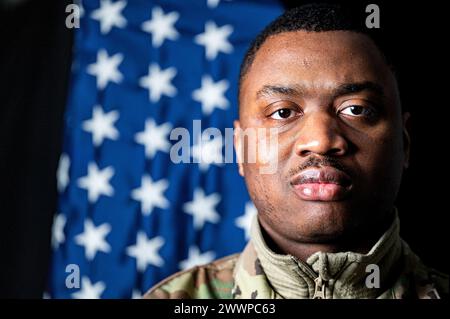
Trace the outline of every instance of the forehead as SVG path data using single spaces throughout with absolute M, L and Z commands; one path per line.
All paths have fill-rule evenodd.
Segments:
M 312 90 L 331 89 L 342 83 L 363 82 L 369 81 L 377 83 L 383 86 L 394 86 L 392 74 L 380 52 L 370 38 L 362 34 L 348 31 L 338 31 L 316 32 L 297 31 L 281 33 L 268 38 L 257 52 L 253 62 L 242 82 L 241 95 L 252 94 L 260 88 L 266 85 L 290 85 L 299 84 Z

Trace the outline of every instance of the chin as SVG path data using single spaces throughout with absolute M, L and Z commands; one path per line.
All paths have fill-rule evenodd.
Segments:
M 295 220 L 292 224 L 297 226 L 295 231 L 304 241 L 321 242 L 336 240 L 353 231 L 357 222 L 358 217 L 350 210 L 346 206 L 339 203 L 319 202 L 311 205 L 304 205 L 299 212 L 296 213 Z

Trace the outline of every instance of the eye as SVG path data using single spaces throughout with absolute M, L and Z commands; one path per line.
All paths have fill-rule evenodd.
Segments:
M 343 114 L 355 117 L 362 117 L 360 116 L 370 117 L 375 114 L 373 114 L 373 110 L 369 108 L 357 105 L 353 105 L 346 107 L 339 112 Z
M 290 118 L 295 115 L 296 112 L 293 110 L 289 108 L 283 108 L 276 111 L 270 115 L 271 118 L 277 120 L 281 120 Z

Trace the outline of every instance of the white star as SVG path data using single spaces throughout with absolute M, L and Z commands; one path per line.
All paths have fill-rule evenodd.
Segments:
M 220 217 L 215 208 L 215 207 L 220 201 L 220 195 L 216 193 L 206 196 L 203 190 L 198 187 L 194 192 L 194 196 L 193 201 L 185 203 L 183 206 L 183 210 L 187 213 L 193 216 L 194 221 L 193 222 L 195 229 L 199 229 L 203 227 L 205 222 L 218 223 L 220 219 Z
M 88 277 L 84 276 L 83 275 L 81 285 L 81 289 L 78 291 L 72 294 L 72 297 L 76 299 L 99 299 L 104 291 L 106 287 L 104 283 L 100 281 L 94 284 L 92 284 L 92 283 Z
M 114 170 L 112 166 L 107 167 L 100 171 L 98 167 L 95 163 L 91 162 L 88 166 L 88 174 L 83 177 L 78 179 L 78 185 L 79 187 L 87 190 L 88 194 L 88 198 L 89 202 L 94 203 L 97 201 L 100 195 L 112 196 L 114 194 L 114 190 L 109 181 L 114 174 Z
M 54 216 L 52 228 L 52 237 L 51 244 L 52 242 L 52 247 L 56 250 L 59 246 L 61 244 L 65 241 L 65 237 L 64 230 L 67 220 L 65 215 L 60 213 Z
M 213 112 L 215 108 L 223 109 L 223 110 L 227 109 L 229 103 L 224 95 L 229 86 L 228 81 L 224 79 L 218 82 L 214 82 L 210 76 L 206 75 L 202 77 L 202 81 L 201 88 L 195 90 L 192 94 L 193 99 L 201 103 L 202 105 L 202 111 L 205 115 L 209 115 Z
M 153 119 L 148 119 L 145 123 L 145 130 L 136 134 L 135 137 L 135 141 L 145 147 L 145 151 L 146 157 L 150 158 L 154 157 L 157 151 L 161 151 L 168 152 L 171 145 L 168 139 L 168 135 L 173 127 L 168 122 L 158 126 Z
M 243 229 L 245 233 L 245 237 L 247 241 L 250 237 L 250 234 L 251 224 L 254 217 L 257 213 L 256 207 L 251 202 L 247 202 L 245 206 L 245 211 L 244 215 L 239 216 L 241 217 L 236 218 L 235 223 L 236 226 Z
M 219 5 L 220 1 L 221 0 L 207 0 L 207 6 L 212 9 L 216 8 Z M 227 1 L 233 1 L 231 0 L 224 0 Z
M 140 231 L 137 235 L 137 240 L 135 245 L 127 247 L 127 254 L 132 257 L 136 258 L 137 268 L 139 272 L 144 272 L 148 265 L 153 265 L 158 267 L 162 267 L 164 265 L 164 261 L 159 254 L 159 250 L 164 244 L 164 240 L 160 235 L 149 240 L 144 232 Z
M 82 127 L 84 131 L 92 133 L 93 141 L 93 145 L 98 147 L 102 144 L 104 139 L 108 138 L 112 140 L 117 140 L 119 133 L 115 127 L 114 128 L 114 123 L 118 120 L 119 116 L 118 111 L 111 111 L 105 114 L 100 106 L 98 105 L 93 107 L 92 118 L 83 122 Z
M 163 70 L 162 71 L 158 64 L 152 63 L 149 67 L 148 75 L 140 78 L 139 84 L 142 87 L 149 90 L 149 100 L 153 102 L 158 102 L 163 94 L 167 96 L 172 97 L 176 95 L 177 91 L 175 87 L 171 83 L 177 72 L 176 68 L 172 67 Z
M 223 144 L 221 139 L 217 137 L 209 140 L 199 140 L 197 144 L 192 147 L 192 155 L 194 159 L 193 163 L 199 163 L 199 167 L 201 171 L 208 171 L 209 165 L 214 164 L 218 166 L 222 166 L 224 162 L 222 152 Z
M 109 233 L 111 231 L 111 227 L 108 223 L 104 223 L 96 227 L 92 221 L 87 218 L 84 223 L 84 231 L 75 237 L 75 242 L 79 245 L 84 246 L 86 259 L 92 261 L 97 253 L 99 251 L 107 253 L 111 251 L 111 247 L 108 243 L 105 238 Z
M 135 289 L 133 289 L 132 292 L 131 299 L 142 299 L 143 295 L 139 290 Z
M 212 251 L 206 252 L 202 254 L 200 252 L 199 248 L 195 246 L 191 246 L 189 249 L 188 258 L 184 260 L 179 263 L 179 268 L 183 270 L 192 268 L 196 266 L 207 264 L 214 260 L 216 254 Z
M 108 82 L 113 82 L 117 84 L 121 82 L 123 78 L 121 73 L 118 68 L 123 59 L 123 55 L 119 53 L 109 57 L 106 50 L 103 49 L 98 51 L 97 55 L 97 59 L 96 63 L 90 64 L 87 68 L 87 72 L 97 78 L 97 89 L 103 89 L 107 86 Z
M 218 5 L 220 1 L 221 0 L 207 0 L 207 6 L 210 8 L 216 8 Z
M 69 183 L 70 177 L 69 179 L 70 159 L 68 155 L 63 153 L 64 154 L 61 154 L 58 166 L 57 173 L 57 186 L 58 190 L 60 193 L 64 192 L 64 191 Z
M 141 211 L 143 215 L 149 215 L 152 213 L 154 206 L 162 209 L 169 207 L 169 201 L 164 197 L 163 192 L 168 188 L 169 184 L 166 179 L 162 179 L 154 183 L 152 179 L 149 175 L 143 175 L 141 182 L 141 187 L 136 189 L 132 190 L 131 197 L 135 200 L 141 202 Z
M 165 39 L 175 40 L 178 38 L 179 34 L 174 26 L 179 17 L 179 13 L 175 12 L 171 12 L 165 15 L 163 10 L 159 7 L 155 7 L 152 11 L 152 18 L 142 24 L 142 30 L 152 34 L 152 43 L 153 47 L 157 48 L 161 46 Z
M 92 12 L 91 17 L 96 20 L 100 21 L 100 29 L 102 34 L 107 34 L 114 27 L 122 28 L 126 26 L 127 20 L 122 16 L 122 11 L 125 7 L 127 3 L 126 1 L 122 1 L 112 2 L 109 0 L 101 0 L 100 8 Z
M 195 43 L 205 46 L 207 60 L 214 60 L 219 52 L 227 53 L 231 53 L 233 51 L 233 47 L 227 38 L 230 36 L 233 31 L 233 27 L 230 25 L 225 25 L 219 28 L 214 22 L 208 21 L 205 25 L 205 32 L 196 36 L 195 39 Z

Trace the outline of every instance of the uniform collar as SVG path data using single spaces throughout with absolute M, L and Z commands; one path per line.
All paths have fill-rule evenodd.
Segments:
M 331 253 L 317 252 L 309 257 L 305 262 L 301 261 L 290 255 L 277 254 L 269 248 L 263 237 L 257 217 L 252 221 L 251 240 L 239 259 L 235 272 L 235 283 L 234 296 L 246 298 L 295 298 L 300 299 L 318 297 L 327 298 L 376 298 L 381 295 L 388 285 L 392 285 L 392 279 L 396 277 L 398 269 L 393 266 L 397 264 L 402 253 L 402 242 L 399 235 L 399 222 L 397 212 L 395 212 L 395 218 L 388 230 L 383 234 L 366 255 L 353 252 L 347 252 Z

